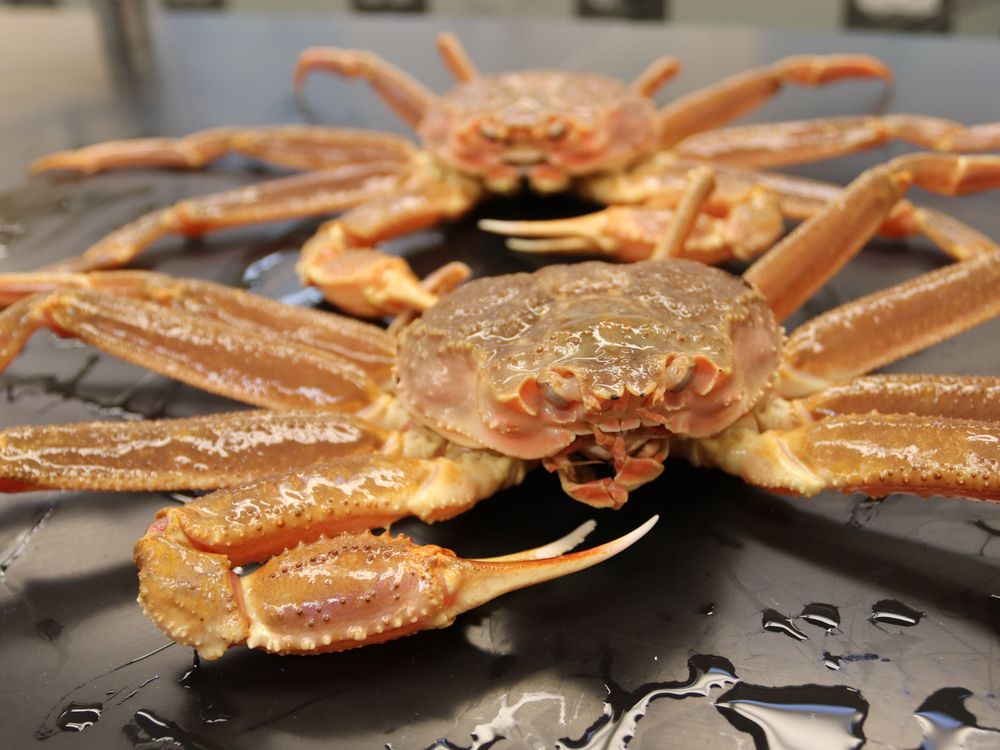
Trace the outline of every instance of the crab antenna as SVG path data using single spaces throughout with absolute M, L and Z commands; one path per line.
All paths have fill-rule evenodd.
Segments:
M 458 81 L 463 82 L 469 81 L 479 76 L 479 72 L 456 35 L 450 32 L 440 33 L 437 39 L 437 48 L 446 67 Z
M 676 57 L 670 56 L 663 56 L 650 63 L 645 70 L 630 83 L 629 87 L 634 91 L 644 96 L 650 97 L 661 87 L 675 76 L 680 71 L 680 64 Z

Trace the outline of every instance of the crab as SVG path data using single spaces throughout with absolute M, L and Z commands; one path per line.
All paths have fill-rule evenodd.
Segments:
M 660 58 L 628 84 L 594 74 L 540 70 L 481 75 L 453 34 L 443 34 L 437 43 L 445 64 L 459 83 L 451 92 L 439 97 L 388 62 L 366 51 L 314 48 L 302 52 L 294 77 L 299 88 L 318 69 L 365 80 L 418 135 L 423 148 L 393 134 L 306 126 L 212 129 L 177 139 L 149 138 L 111 142 L 46 156 L 34 163 L 33 171 L 72 170 L 87 174 L 114 168 L 156 166 L 199 168 L 231 151 L 305 173 L 242 189 L 191 199 L 143 216 L 108 235 L 77 258 L 59 263 L 53 270 L 76 272 L 122 267 L 152 242 L 168 234 L 196 235 L 235 225 L 348 211 L 323 225 L 304 246 L 297 269 L 303 282 L 318 286 L 333 305 L 356 316 L 415 315 L 470 275 L 467 265 L 452 262 L 420 281 L 403 259 L 378 250 L 379 242 L 465 214 L 487 195 L 512 193 L 526 185 L 538 193 L 570 191 L 610 208 L 573 219 L 545 222 L 481 221 L 482 228 L 510 236 L 509 246 L 526 252 L 593 252 L 622 261 L 673 256 L 715 263 L 734 257 L 748 260 L 769 248 L 784 231 L 783 219 L 805 220 L 838 195 L 839 187 L 759 170 L 836 156 L 900 139 L 934 150 L 961 152 L 1000 148 L 1000 128 L 995 123 L 970 127 L 946 120 L 916 115 L 860 116 L 719 129 L 789 85 L 815 86 L 850 78 L 891 79 L 891 72 L 877 59 L 860 55 L 795 56 L 739 74 L 658 108 L 651 96 L 680 70 L 675 58 Z M 952 218 L 901 201 L 880 229 L 891 236 L 926 234 L 954 258 L 964 259 L 992 247 L 988 238 Z M 696 215 L 678 204 L 691 172 L 710 168 L 715 189 Z M 683 244 L 663 240 L 676 212 L 693 224 Z
M 498 558 L 464 559 L 435 545 L 417 546 L 404 537 L 370 533 L 411 515 L 430 522 L 452 517 L 522 478 L 539 461 L 558 475 L 567 495 L 598 508 L 620 508 L 632 490 L 659 477 L 671 452 L 729 472 L 757 486 L 801 496 L 832 489 L 880 495 L 895 491 L 1000 500 L 1000 377 L 865 375 L 870 371 L 1000 314 L 1000 252 L 986 252 L 836 308 L 785 334 L 781 323 L 860 248 L 890 214 L 910 183 L 949 194 L 1000 186 L 1000 157 L 916 154 L 871 169 L 738 277 L 699 262 L 671 257 L 620 265 L 595 261 L 473 281 L 451 292 L 394 336 L 375 326 L 317 311 L 293 308 L 231 288 L 143 272 L 44 273 L 0 275 L 6 309 L 0 315 L 0 362 L 9 362 L 33 331 L 43 325 L 165 374 L 265 409 L 174 420 L 21 427 L 0 431 L 0 487 L 7 491 L 59 488 L 108 490 L 221 489 L 159 513 L 135 548 L 142 608 L 166 634 L 210 659 L 241 643 L 273 652 L 303 654 L 344 650 L 450 624 L 460 613 L 511 590 L 580 570 L 620 552 L 647 532 L 654 519 L 620 539 L 580 552 L 570 552 L 582 530 L 550 545 Z M 696 178 L 686 198 L 705 196 Z M 242 576 L 233 569 L 250 563 L 263 564 Z

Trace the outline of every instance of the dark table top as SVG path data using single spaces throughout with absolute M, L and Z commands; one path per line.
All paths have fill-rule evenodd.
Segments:
M 755 491 L 724 475 L 671 461 L 662 479 L 642 490 L 618 513 L 596 512 L 564 498 L 554 477 L 541 473 L 456 520 L 430 528 L 405 523 L 405 531 L 476 557 L 541 544 L 593 516 L 604 540 L 660 512 L 663 520 L 644 542 L 604 566 L 553 584 L 513 594 L 459 619 L 451 628 L 360 651 L 309 658 L 283 658 L 240 650 L 193 670 L 191 650 L 170 645 L 136 607 L 132 544 L 169 496 L 37 493 L 4 497 L 0 515 L 0 747 L 27 747 L 43 736 L 48 747 L 554 747 L 703 747 L 849 748 L 867 737 L 867 747 L 998 747 L 1000 736 L 972 726 L 999 727 L 1000 506 L 893 495 L 880 503 L 830 493 L 802 502 Z M 750 118 L 754 121 L 877 111 L 927 113 L 969 122 L 1000 121 L 1000 47 L 994 42 L 566 22 L 234 15 L 153 17 L 149 57 L 133 57 L 132 71 L 106 56 L 90 15 L 0 13 L 0 69 L 19 73 L 0 80 L 0 184 L 0 270 L 25 270 L 77 252 L 120 223 L 173 199 L 260 180 L 267 172 L 233 158 L 202 173 L 125 172 L 84 179 L 24 178 L 27 161 L 46 152 L 116 137 L 187 132 L 215 125 L 306 121 L 405 132 L 365 86 L 316 77 L 302 102 L 291 93 L 290 72 L 299 49 L 317 43 L 373 49 L 441 91 L 449 81 L 433 50 L 434 35 L 445 28 L 458 32 L 482 70 L 546 66 L 597 71 L 629 79 L 660 53 L 676 53 L 686 69 L 660 100 L 793 52 L 874 52 L 894 68 L 899 80 L 889 92 L 874 83 L 848 83 L 820 90 L 789 90 Z M 43 333 L 2 377 L 4 424 L 203 413 L 232 405 Z M 316 222 L 294 222 L 160 243 L 136 264 L 174 274 L 211 278 L 302 302 L 291 268 L 294 252 Z M 543 215 L 574 210 L 572 202 L 520 200 L 489 203 L 468 220 L 398 242 L 422 273 L 453 257 L 467 260 L 480 275 L 534 267 L 474 228 L 476 217 Z M 943 264 L 944 259 L 924 242 L 876 242 L 808 304 L 811 313 Z M 897 364 L 894 371 L 1000 374 L 999 323 L 991 323 Z M 1000 238 L 996 193 L 955 199 L 916 196 Z M 796 171 L 844 183 L 866 166 L 905 149 L 896 146 Z M 915 626 L 872 622 L 873 607 L 889 599 L 924 613 Z M 836 605 L 841 627 L 829 633 L 797 616 L 813 602 Z M 761 627 L 766 609 L 791 617 L 805 639 Z

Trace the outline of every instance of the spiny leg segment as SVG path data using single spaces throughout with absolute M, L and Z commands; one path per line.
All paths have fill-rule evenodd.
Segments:
M 718 435 L 683 446 L 694 462 L 716 465 L 750 482 L 779 491 L 810 495 L 828 488 L 882 495 L 897 491 L 1000 500 L 1000 378 L 948 376 L 883 376 L 852 378 L 945 339 L 1000 314 L 995 290 L 1000 286 L 1000 252 L 995 251 L 937 270 L 834 309 L 793 331 L 784 354 L 776 396 Z M 790 313 L 868 239 L 911 182 L 951 194 L 1000 185 L 1000 160 L 996 157 L 961 157 L 919 153 L 867 171 L 846 189 L 842 201 L 826 208 L 743 274 L 762 290 L 780 318 Z M 858 216 L 856 231 L 844 231 L 843 221 Z

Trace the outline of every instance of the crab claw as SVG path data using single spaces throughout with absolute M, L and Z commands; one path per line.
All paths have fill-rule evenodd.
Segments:
M 533 221 L 480 220 L 479 227 L 485 231 L 507 236 L 507 244 L 510 249 L 521 252 L 556 254 L 599 254 L 629 263 L 650 258 L 670 226 L 675 214 L 671 209 L 615 206 L 592 213 L 564 219 Z M 696 242 L 703 242 L 706 235 L 710 237 L 715 230 L 707 218 L 700 221 L 694 236 Z
M 536 560 L 534 551 L 493 559 L 463 559 L 436 545 L 417 546 L 404 536 L 349 532 L 299 545 L 276 556 L 249 575 L 239 578 L 230 570 L 226 556 L 200 551 L 165 528 L 151 530 L 136 547 L 136 556 L 140 569 L 140 603 L 156 623 L 174 640 L 195 647 L 204 659 L 218 658 L 230 646 L 244 644 L 277 653 L 300 654 L 339 651 L 390 640 L 423 630 L 445 627 L 462 613 L 509 592 L 588 568 L 626 549 L 651 529 L 658 517 L 654 517 L 627 535 L 589 550 Z
M 507 244 L 512 250 L 531 253 L 561 253 L 568 254 L 601 252 L 612 255 L 615 247 L 606 238 L 609 222 L 608 210 L 565 219 L 530 221 L 510 221 L 490 219 L 480 220 L 478 225 L 481 230 L 508 237 Z

